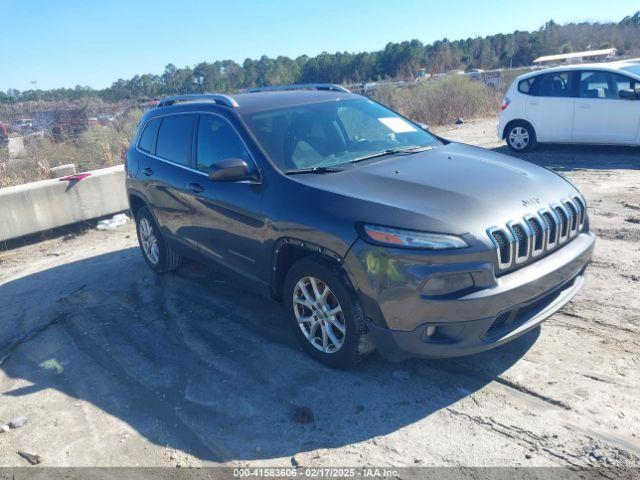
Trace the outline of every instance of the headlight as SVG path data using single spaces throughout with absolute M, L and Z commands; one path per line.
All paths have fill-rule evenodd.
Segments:
M 454 235 L 431 233 L 400 229 L 364 224 L 360 229 L 365 240 L 381 245 L 407 248 L 436 250 L 465 248 L 469 246 L 462 238 Z

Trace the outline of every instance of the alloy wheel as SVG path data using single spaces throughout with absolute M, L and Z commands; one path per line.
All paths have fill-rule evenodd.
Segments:
M 147 259 L 154 265 L 158 263 L 160 258 L 158 242 L 151 224 L 147 218 L 142 218 L 140 221 L 139 229 L 141 245 Z
M 342 309 L 336 296 L 327 285 L 318 278 L 308 276 L 300 279 L 293 290 L 293 307 L 296 319 L 301 330 L 305 337 L 315 348 L 324 353 L 335 353 L 343 346 L 346 336 L 346 323 Z

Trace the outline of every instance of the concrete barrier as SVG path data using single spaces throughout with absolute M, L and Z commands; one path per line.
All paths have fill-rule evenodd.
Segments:
M 128 204 L 124 185 L 125 175 L 123 165 L 92 171 L 90 175 L 77 181 L 53 179 L 0 189 L 0 241 L 8 240 L 58 227 L 115 213 L 128 209 Z

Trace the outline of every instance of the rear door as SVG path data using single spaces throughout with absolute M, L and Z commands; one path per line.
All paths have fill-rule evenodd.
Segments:
M 577 142 L 592 143 L 631 143 L 637 138 L 640 121 L 640 102 L 621 98 L 618 91 L 625 89 L 635 89 L 635 80 L 621 74 L 603 70 L 579 71 L 578 89 L 579 93 L 575 106 L 573 140 Z
M 561 71 L 544 74 L 537 78 L 534 87 L 533 95 L 526 96 L 526 117 L 534 126 L 539 142 L 566 142 L 571 141 L 573 127 L 574 105 L 574 76 L 572 71 Z
M 230 121 L 216 113 L 201 113 L 196 131 L 194 158 L 194 168 L 200 172 L 198 181 L 201 191 L 192 194 L 192 225 L 188 230 L 189 241 L 197 245 L 207 257 L 259 282 L 264 275 L 259 269 L 265 262 L 260 262 L 265 226 L 265 221 L 262 206 L 262 184 L 249 181 L 229 182 L 213 182 L 208 177 L 209 168 L 215 163 L 230 158 L 241 158 L 247 162 L 253 170 L 257 168 L 248 148 Z
M 191 217 L 192 211 L 189 198 L 192 193 L 190 187 L 197 182 L 199 175 L 192 170 L 192 147 L 197 115 L 189 113 L 163 115 L 158 131 L 154 154 L 145 156 L 139 167 L 138 176 L 146 183 L 146 193 L 156 219 L 167 238 L 173 240 L 184 241 L 183 233 L 191 224 Z

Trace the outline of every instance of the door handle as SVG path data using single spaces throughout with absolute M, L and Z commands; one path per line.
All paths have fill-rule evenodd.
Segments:
M 187 189 L 192 192 L 195 193 L 200 193 L 204 191 L 204 189 L 200 184 L 196 183 L 190 183 L 187 185 Z
M 529 101 L 529 103 L 528 101 L 529 105 L 537 105 L 540 103 L 537 101 Z
M 579 104 L 579 108 L 585 109 L 589 109 L 592 107 L 588 104 Z
M 144 168 L 143 169 L 143 174 L 147 176 L 151 176 L 153 174 L 153 170 L 151 168 L 147 167 L 146 167 Z

